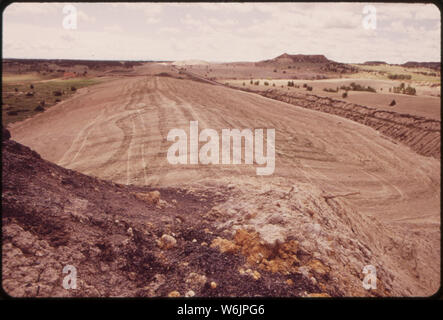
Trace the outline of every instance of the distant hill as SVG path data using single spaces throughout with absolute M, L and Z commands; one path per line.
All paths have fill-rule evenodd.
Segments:
M 387 63 L 383 61 L 367 61 L 362 64 L 364 65 L 386 65 Z
M 429 68 L 431 69 L 440 71 L 441 69 L 441 63 L 439 62 L 423 62 L 409 61 L 405 63 L 400 66 L 407 67 L 415 68 L 420 67 Z
M 280 65 L 289 64 L 287 65 L 294 63 L 328 63 L 333 61 L 327 59 L 324 55 L 304 55 L 302 54 L 292 55 L 285 53 L 273 59 L 265 60 L 258 63 L 267 64 L 282 64 Z
M 328 73 L 352 73 L 358 71 L 355 67 L 342 63 L 340 63 L 330 60 L 323 55 L 319 54 L 312 55 L 296 54 L 289 54 L 285 53 L 275 58 L 261 61 L 256 63 L 256 66 L 266 67 L 285 68 L 295 68 L 293 69 L 302 68 L 307 68 L 313 71 L 319 71 Z

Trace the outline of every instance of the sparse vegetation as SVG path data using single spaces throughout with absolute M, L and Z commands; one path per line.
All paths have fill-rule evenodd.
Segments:
M 394 93 L 398 93 L 410 95 L 416 95 L 416 89 L 412 87 L 409 84 L 406 88 L 405 83 L 401 83 L 400 86 L 396 87 L 393 87 L 393 91 Z
M 332 88 L 324 88 L 323 91 L 327 92 L 331 92 L 335 93 L 339 91 L 339 88 L 334 89 Z
M 366 87 L 361 85 L 354 82 L 353 82 L 348 86 L 346 86 L 344 85 L 339 88 L 346 91 L 363 91 L 372 92 L 376 92 L 376 89 L 369 86 Z
M 411 75 L 403 74 L 388 74 L 388 78 L 392 80 L 411 80 L 412 76 Z

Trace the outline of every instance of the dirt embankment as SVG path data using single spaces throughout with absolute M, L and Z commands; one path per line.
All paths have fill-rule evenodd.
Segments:
M 240 90 L 257 93 L 263 96 L 295 105 L 306 108 L 320 111 L 344 117 L 373 128 L 396 141 L 406 145 L 419 154 L 440 159 L 441 153 L 441 122 L 423 117 L 389 111 L 377 110 L 376 108 L 360 105 L 326 97 L 321 97 L 311 94 L 289 93 L 284 93 L 278 90 L 272 90 L 258 91 L 240 88 Z
M 240 253 L 222 252 L 212 244 L 216 238 L 227 238 L 226 229 L 217 227 L 203 218 L 211 208 L 225 201 L 230 195 L 231 191 L 218 188 L 216 192 L 210 188 L 200 191 L 189 189 L 162 189 L 153 191 L 147 187 L 124 186 L 84 175 L 58 166 L 41 158 L 36 152 L 9 139 L 9 132 L 3 131 L 2 224 L 2 287 L 9 294 L 16 297 L 93 296 L 236 296 L 297 296 L 324 293 L 318 284 L 298 273 L 284 274 L 265 270 L 253 271 L 246 266 L 246 257 Z M 66 289 L 62 286 L 64 277 L 63 268 L 68 265 L 74 266 L 77 270 L 77 289 Z M 337 291 L 338 296 L 345 293 Z
M 289 190 L 273 185 L 268 190 L 251 192 L 247 185 L 202 188 L 164 188 L 153 191 L 150 187 L 125 186 L 87 176 L 58 166 L 41 158 L 36 152 L 9 139 L 9 133 L 4 131 L 2 161 L 3 165 L 2 198 L 3 211 L 2 268 L 3 288 L 12 296 L 276 296 L 371 296 L 429 294 L 433 292 L 415 291 L 411 275 L 422 282 L 421 271 L 417 271 L 416 249 L 414 244 L 401 242 L 395 233 L 373 219 L 359 215 L 337 196 L 328 195 L 308 184 L 295 185 Z M 377 289 L 367 291 L 362 288 L 362 267 L 373 263 L 377 269 Z M 77 290 L 63 289 L 64 269 L 67 264 L 77 268 Z

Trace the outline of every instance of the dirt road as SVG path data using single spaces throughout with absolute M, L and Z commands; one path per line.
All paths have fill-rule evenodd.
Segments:
M 151 77 L 141 76 L 119 79 L 87 88 L 70 99 L 40 115 L 11 127 L 13 139 L 37 151 L 44 158 L 64 167 L 123 184 L 148 185 L 162 187 L 191 185 L 197 188 L 212 185 L 231 185 L 242 190 L 246 197 L 250 189 L 251 197 L 259 191 L 266 192 L 267 186 L 278 186 L 289 191 L 293 184 L 313 186 L 324 195 L 349 195 L 340 198 L 365 217 L 373 217 L 392 230 L 398 239 L 392 241 L 401 245 L 401 239 L 414 244 L 412 267 L 390 271 L 398 277 L 394 281 L 398 289 L 397 294 L 425 295 L 433 293 L 439 286 L 440 160 L 418 155 L 405 146 L 394 142 L 371 128 L 340 117 L 309 110 L 249 93 L 203 83 L 166 77 Z M 275 153 L 275 173 L 270 176 L 256 176 L 256 165 L 170 165 L 165 155 L 171 143 L 166 140 L 169 130 L 175 128 L 189 130 L 189 121 L 198 121 L 200 131 L 209 127 L 220 133 L 223 128 L 276 128 Z M 402 252 L 389 253 L 395 266 L 403 264 Z M 380 246 L 380 255 L 387 250 L 389 239 L 380 245 L 373 239 L 373 246 Z M 375 227 L 366 232 L 377 234 Z

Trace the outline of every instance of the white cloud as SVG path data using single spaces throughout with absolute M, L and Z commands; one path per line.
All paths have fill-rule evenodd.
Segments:
M 150 59 L 169 60 L 200 59 L 212 61 L 255 61 L 274 57 L 282 53 L 324 54 L 330 59 L 346 62 L 360 62 L 368 60 L 383 60 L 399 64 L 408 60 L 440 60 L 440 20 L 436 21 L 435 5 L 389 4 L 376 3 L 378 21 L 376 30 L 365 30 L 361 25 L 363 3 L 188 3 L 184 4 L 174 3 L 157 4 L 147 3 L 117 3 L 113 4 L 79 3 L 78 8 L 80 22 L 77 30 L 66 31 L 61 27 L 62 7 L 48 4 L 34 4 L 22 11 L 7 8 L 4 14 L 3 54 L 10 57 L 87 58 L 120 59 Z M 50 8 L 56 14 L 46 15 L 46 8 Z

